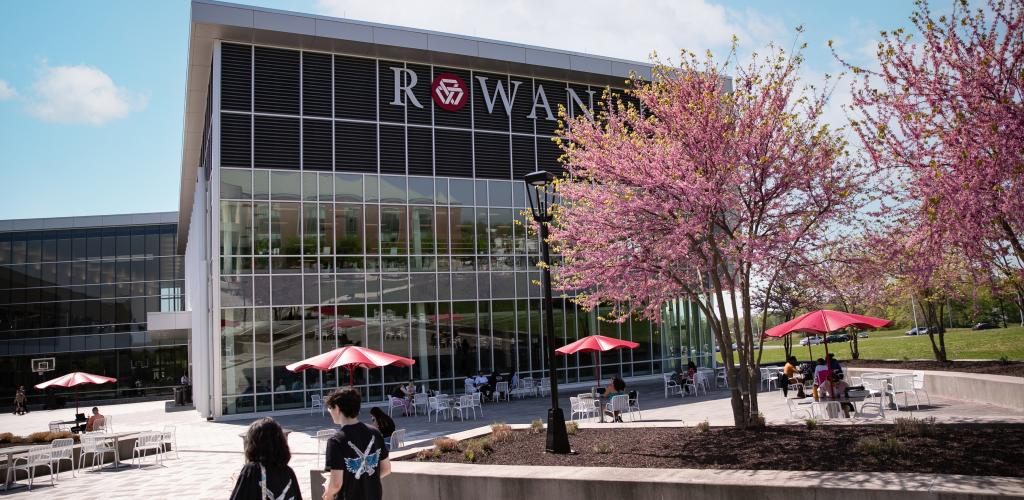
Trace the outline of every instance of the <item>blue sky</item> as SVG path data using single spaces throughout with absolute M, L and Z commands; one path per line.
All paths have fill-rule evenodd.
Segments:
M 177 210 L 177 201 L 190 3 L 179 0 L 141 1 L 49 0 L 40 2 L 0 2 L 0 219 L 65 216 Z M 880 30 L 906 26 L 913 2 L 861 1 L 857 2 L 664 0 L 626 2 L 603 0 L 576 3 L 522 0 L 500 2 L 449 0 L 445 2 L 378 0 L 373 2 L 340 0 L 259 0 L 249 4 L 464 34 L 645 61 L 653 49 L 663 56 L 673 56 L 680 48 L 724 54 L 732 34 L 738 34 L 744 52 L 774 41 L 789 48 L 793 43 L 797 24 L 806 26 L 806 80 L 812 84 L 840 70 L 825 44 L 832 38 L 845 58 L 867 65 Z M 842 106 L 849 98 L 845 82 L 836 92 L 828 120 L 842 122 Z M 616 11 L 627 4 L 629 11 Z

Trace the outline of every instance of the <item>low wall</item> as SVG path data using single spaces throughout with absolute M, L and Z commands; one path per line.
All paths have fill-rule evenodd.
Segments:
M 923 371 L 925 375 L 925 383 L 924 390 L 931 396 L 994 405 L 1024 412 L 1024 378 L 998 375 L 939 371 Z M 846 371 L 855 377 L 867 372 L 914 373 L 915 370 L 860 367 L 846 367 Z
M 384 500 L 408 500 L 410 492 L 416 492 L 415 497 L 451 500 L 516 500 L 525 498 L 568 500 L 618 499 L 697 499 L 748 500 L 752 498 L 787 500 L 818 500 L 824 498 L 840 498 L 844 500 L 877 499 L 945 500 L 958 499 L 992 499 L 1024 496 L 1024 480 L 1012 478 L 919 474 L 806 472 L 730 470 L 605 468 L 593 467 L 550 467 L 454 464 L 410 462 L 392 462 L 393 473 L 383 480 Z

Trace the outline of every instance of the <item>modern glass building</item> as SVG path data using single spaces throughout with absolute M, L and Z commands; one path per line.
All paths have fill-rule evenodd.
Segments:
M 188 367 L 188 329 L 149 331 L 147 313 L 183 310 L 183 256 L 177 252 L 177 214 L 172 212 L 105 216 L 0 221 L 0 394 L 13 396 L 17 386 L 26 386 L 30 404 L 43 402 L 46 394 L 31 387 L 36 383 L 76 370 L 116 377 L 118 383 L 80 388 L 82 398 L 120 398 L 170 393 Z M 54 371 L 34 372 L 33 360 L 46 365 Z M 71 397 L 69 392 L 50 391 L 56 396 Z
M 208 417 L 296 409 L 309 405 L 310 396 L 345 382 L 346 373 L 288 372 L 284 365 L 345 345 L 360 345 L 416 359 L 415 367 L 356 371 L 355 383 L 371 401 L 383 399 L 390 385 L 410 378 L 444 392 L 460 390 L 462 376 L 482 370 L 542 376 L 546 368 L 545 335 L 554 335 L 559 346 L 593 333 L 635 340 L 640 349 L 604 354 L 602 374 L 657 375 L 674 363 L 711 364 L 712 340 L 695 310 L 681 303 L 667 306 L 664 328 L 639 319 L 621 324 L 598 321 L 599 312 L 579 310 L 566 296 L 556 300 L 555 331 L 542 331 L 537 268 L 538 241 L 524 232 L 524 174 L 541 168 L 560 174 L 558 149 L 552 141 L 560 106 L 571 116 L 592 116 L 606 90 L 619 93 L 631 71 L 650 76 L 650 66 L 639 63 L 447 34 L 197 0 L 192 9 L 178 248 L 186 254 L 187 315 L 192 331 L 196 410 Z M 591 355 L 556 359 L 563 382 L 586 381 L 594 375 Z

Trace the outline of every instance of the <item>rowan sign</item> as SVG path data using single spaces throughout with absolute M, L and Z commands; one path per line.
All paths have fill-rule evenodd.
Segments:
M 459 76 L 452 73 L 445 72 L 437 75 L 431 84 L 431 97 L 435 104 L 443 110 L 454 112 L 460 110 L 469 99 L 470 88 Z M 499 101 L 506 114 L 510 115 L 520 87 L 524 82 L 517 80 L 508 80 L 509 85 L 505 86 L 505 80 L 501 79 L 491 82 L 487 76 L 475 75 L 476 83 L 488 113 L 493 114 Z M 425 107 L 419 102 L 412 89 L 417 85 L 418 75 L 414 70 L 402 67 L 390 67 L 394 74 L 394 93 L 391 105 L 404 106 L 408 103 L 421 109 Z M 557 121 L 556 115 L 549 101 L 543 84 L 537 83 L 534 89 L 533 101 L 526 119 L 537 119 L 539 110 L 541 118 L 550 121 Z M 570 117 L 576 109 L 582 109 L 588 118 L 593 118 L 592 110 L 595 90 L 585 90 L 586 101 L 572 88 L 559 88 L 567 93 Z

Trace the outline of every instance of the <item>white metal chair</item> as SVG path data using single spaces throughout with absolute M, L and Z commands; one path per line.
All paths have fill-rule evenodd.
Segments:
M 105 454 L 112 453 L 117 459 L 117 451 L 113 446 L 112 442 L 103 436 L 92 433 L 81 434 L 81 450 L 79 456 L 78 470 L 82 469 L 87 455 L 91 455 L 92 461 L 91 467 L 93 468 L 98 465 L 102 465 Z
M 761 367 L 760 370 L 761 384 L 761 388 L 765 390 L 772 390 L 773 383 L 777 389 L 778 387 L 778 382 L 777 375 L 775 371 L 767 367 Z
M 401 448 L 405 446 L 406 429 L 396 429 L 390 438 L 389 447 L 389 451 Z
M 531 395 L 536 395 L 536 390 L 533 379 L 525 378 L 520 380 L 518 386 L 511 390 L 511 395 L 517 396 L 521 399 Z
M 172 425 L 165 425 L 163 429 L 163 438 L 161 444 L 164 452 L 168 451 L 168 447 L 174 451 L 175 459 L 180 459 L 176 437 L 176 426 Z
M 29 491 L 31 491 L 37 468 L 42 467 L 46 467 L 50 472 L 51 485 L 53 485 L 55 478 L 52 459 L 53 449 L 49 446 L 40 446 L 30 450 L 24 455 L 15 458 L 11 466 L 15 472 L 19 470 L 24 470 L 28 476 L 29 482 Z M 18 463 L 23 461 L 25 463 Z
M 891 395 L 893 402 L 896 406 L 897 411 L 899 411 L 899 405 L 897 401 L 897 395 L 903 395 L 904 401 L 904 406 L 909 406 L 908 394 L 914 394 L 916 409 L 920 409 L 919 399 L 914 390 L 914 374 L 899 374 L 892 377 L 892 382 L 888 384 L 888 388 L 887 392 Z
M 441 399 L 437 397 L 428 397 L 428 422 L 431 413 L 434 413 L 435 418 L 435 422 L 438 422 L 441 414 L 447 415 L 450 419 L 451 411 L 447 399 Z
M 455 404 L 451 405 L 450 410 L 453 417 L 456 410 L 460 416 L 460 420 L 465 420 L 468 412 L 472 412 L 474 419 L 476 418 L 475 407 L 473 403 L 473 399 L 471 395 L 462 395 Z
M 138 465 L 141 469 L 146 456 L 149 456 L 150 450 L 154 459 L 154 463 L 158 464 L 162 462 L 163 432 L 144 432 L 139 434 L 133 447 L 132 458 L 133 464 L 138 458 Z
M 917 399 L 918 397 L 918 393 L 924 393 L 928 405 L 931 406 L 930 400 L 930 396 L 925 389 L 925 373 L 919 370 L 913 372 L 913 391 Z
M 636 411 L 639 416 L 642 421 L 642 414 L 639 403 L 638 396 L 638 391 L 634 390 L 628 392 L 628 411 L 633 421 L 632 412 Z
M 107 415 L 101 420 L 95 424 L 92 432 L 100 432 L 109 433 L 113 432 L 112 429 L 112 416 Z
M 667 398 L 671 395 L 680 394 L 685 397 L 685 394 L 683 394 L 683 387 L 675 382 L 672 378 L 673 373 L 663 373 L 664 391 L 664 397 Z
M 418 414 L 418 409 L 421 405 L 425 414 L 427 409 L 428 403 L 428 394 L 424 392 L 419 392 L 414 394 L 412 403 L 413 413 L 414 415 Z
M 483 416 L 482 393 L 476 392 L 471 395 L 474 408 L 479 409 L 481 416 Z
M 497 382 L 493 395 L 494 402 L 503 399 L 509 402 L 509 389 L 507 381 Z
M 864 389 L 868 394 L 861 406 L 861 408 L 858 413 L 864 413 L 864 409 L 869 406 L 874 406 L 878 408 L 878 416 L 884 417 L 885 398 L 887 391 L 887 383 L 885 379 L 873 378 L 866 376 L 862 376 L 862 382 Z M 874 402 L 870 402 L 868 398 L 876 398 Z
M 614 419 L 615 414 L 617 411 L 619 415 L 618 417 L 620 420 L 623 413 L 627 413 L 629 409 L 629 405 L 628 396 L 624 394 L 619 394 L 612 397 L 606 405 L 606 411 L 612 414 Z
M 716 374 L 715 379 L 716 387 L 728 386 L 728 381 L 726 371 L 727 370 L 723 368 L 719 368 L 715 370 Z
M 327 440 L 337 432 L 335 429 L 324 429 L 322 430 L 318 430 L 314 439 L 316 440 L 316 466 L 319 470 L 320 461 L 324 455 Z
M 60 432 L 69 430 L 67 425 L 59 421 L 51 421 L 48 425 L 50 432 Z
M 319 408 L 322 416 L 324 413 L 324 407 L 322 397 L 318 394 L 311 394 L 310 397 L 310 402 L 309 413 L 312 414 L 315 409 Z
M 538 393 L 541 397 L 550 394 L 550 377 L 542 377 L 540 382 L 538 386 Z
M 64 460 L 70 461 L 71 471 L 74 478 L 76 475 L 73 456 L 74 444 L 74 438 L 64 438 L 62 439 L 56 439 L 51 442 L 51 459 L 56 468 L 54 469 L 57 481 L 59 480 L 60 462 Z
M 391 396 L 388 396 L 389 405 L 388 410 L 388 416 L 391 417 L 394 408 L 401 408 L 405 414 L 408 414 L 408 406 L 405 400 Z
M 707 395 L 710 389 L 709 374 L 704 371 L 698 370 L 694 375 L 694 379 L 692 384 L 694 389 L 694 393 L 696 396 L 699 390 L 703 390 L 705 395 Z
M 802 408 L 794 402 L 793 398 L 786 398 L 787 404 L 788 409 L 791 417 L 799 419 L 807 419 L 812 418 L 812 414 L 809 408 Z
M 578 415 L 582 418 L 591 418 L 596 416 L 599 410 L 596 405 L 597 402 L 589 395 L 581 395 L 578 397 L 570 397 L 571 411 L 570 420 L 576 420 Z

